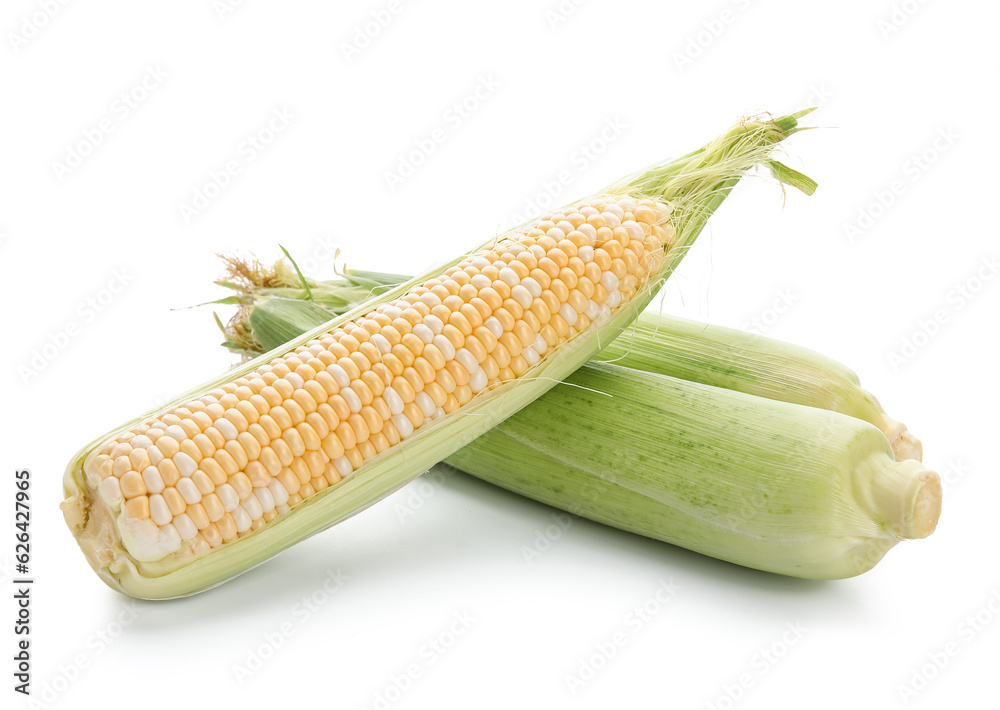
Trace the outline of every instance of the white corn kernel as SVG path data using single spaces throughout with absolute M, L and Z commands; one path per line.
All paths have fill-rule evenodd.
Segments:
M 144 469 L 142 473 L 142 477 L 145 485 L 149 493 L 160 493 L 164 490 L 165 486 L 159 471 L 155 466 L 149 466 Z
M 443 331 L 444 323 L 436 316 L 429 314 L 423 318 L 423 323 L 429 327 L 430 327 L 434 334 L 439 334 Z
M 252 527 L 252 520 L 248 513 L 240 505 L 236 509 L 231 512 L 238 533 L 246 532 Z
M 473 393 L 477 393 L 485 389 L 488 384 L 488 379 L 484 370 L 479 366 L 477 370 L 470 375 L 469 386 Z
M 543 291 L 543 290 L 537 280 L 529 276 L 522 280 L 520 285 L 526 289 L 530 294 L 534 298 L 540 297 Z
M 172 523 L 183 541 L 189 541 L 195 538 L 198 534 L 198 530 L 196 526 L 187 514 L 182 514 L 173 519 Z
M 162 495 L 158 494 L 149 496 L 150 510 L 150 518 L 158 525 L 163 526 L 170 522 L 173 517 Z
M 533 301 L 533 297 L 530 291 L 522 284 L 518 284 L 511 288 L 511 298 L 515 300 L 522 308 L 529 309 Z
M 502 336 L 504 331 L 501 323 L 495 316 L 491 316 L 484 321 L 484 326 L 487 328 L 498 338 Z
M 172 458 L 173 462 L 182 476 L 187 477 L 191 476 L 197 469 L 197 463 L 187 454 L 183 452 L 177 452 Z
M 433 412 L 436 406 L 431 398 L 427 393 L 422 391 L 416 394 L 415 402 L 420 408 L 425 416 L 430 416 Z
M 515 271 L 509 267 L 504 267 L 499 270 L 499 279 L 512 287 L 516 286 L 520 281 L 520 279 Z
M 404 403 L 398 393 L 390 386 L 385 389 L 382 394 L 383 399 L 389 409 L 390 413 L 394 415 L 402 413 L 404 407 Z
M 578 319 L 578 314 L 568 303 L 564 303 L 561 307 L 559 313 L 565 320 L 569 326 L 574 326 Z
M 333 363 L 335 364 L 328 365 L 326 369 L 329 374 L 333 377 L 341 389 L 349 387 L 351 381 L 349 376 L 345 370 L 339 364 Z
M 456 349 L 455 358 L 470 374 L 475 370 L 479 368 L 479 364 L 475 357 L 470 351 L 465 348 Z
M 110 504 L 121 504 L 123 497 L 120 488 L 119 479 L 113 476 L 109 476 L 101 481 L 98 487 L 99 493 L 103 500 Z
M 261 507 L 262 514 L 270 513 L 275 507 L 275 502 L 272 493 L 268 487 L 261 488 L 255 488 L 254 493 Z
M 394 414 L 391 419 L 399 434 L 401 439 L 404 439 L 412 435 L 414 428 L 412 423 L 409 418 L 402 414 Z
M 352 413 L 356 413 L 360 412 L 363 405 L 357 393 L 352 388 L 348 387 L 341 390 L 340 395 L 344 399 Z
M 234 424 L 224 417 L 220 417 L 213 422 L 213 426 L 220 432 L 227 441 L 236 439 L 239 433 Z
M 239 504 L 239 497 L 235 489 L 229 483 L 225 483 L 216 488 L 215 492 L 222 504 L 226 512 L 232 512 Z
M 255 495 L 251 494 L 241 501 L 240 506 L 250 517 L 251 521 L 256 520 L 263 516 L 263 512 L 262 507 L 258 499 Z
M 271 494 L 276 507 L 286 504 L 289 497 L 288 493 L 284 486 L 277 479 L 273 479 L 268 485 L 267 488 Z
M 413 327 L 413 334 L 422 340 L 426 344 L 433 342 L 434 337 L 434 333 L 429 326 L 423 323 L 420 323 Z
M 187 504 L 196 504 L 201 501 L 202 495 L 193 481 L 189 478 L 182 478 L 177 483 L 175 487 Z
M 353 472 L 353 467 L 348 458 L 345 456 L 339 458 L 332 462 L 338 473 L 344 478 L 350 476 Z
M 443 335 L 435 335 L 433 342 L 438 348 L 440 350 L 446 361 L 454 359 L 456 351 L 455 347 L 447 337 Z

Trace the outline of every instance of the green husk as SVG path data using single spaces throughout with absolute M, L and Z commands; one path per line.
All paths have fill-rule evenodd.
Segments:
M 889 441 L 896 460 L 922 459 L 922 443 L 908 431 L 904 425 L 888 416 L 875 396 L 861 387 L 857 374 L 838 362 L 812 350 L 762 336 L 674 317 L 643 314 L 628 330 L 596 356 L 595 360 L 610 362 L 626 367 L 702 383 L 771 399 L 834 411 L 868 422 L 880 429 Z
M 288 547 L 372 505 L 542 395 L 592 357 L 604 343 L 614 339 L 641 312 L 696 239 L 706 221 L 746 171 L 768 161 L 772 146 L 795 131 L 801 113 L 774 120 L 745 121 L 703 148 L 677 162 L 660 164 L 614 185 L 614 192 L 659 199 L 671 205 L 676 241 L 663 260 L 660 272 L 635 296 L 604 322 L 594 322 L 588 329 L 547 356 L 525 376 L 480 394 L 460 411 L 425 424 L 402 445 L 389 448 L 336 485 L 317 493 L 256 531 L 194 559 L 174 555 L 158 560 L 136 560 L 123 545 L 119 526 L 124 524 L 123 513 L 109 508 L 95 493 L 83 472 L 85 462 L 107 440 L 242 375 L 345 322 L 368 313 L 375 306 L 406 294 L 412 286 L 434 277 L 460 261 L 462 256 L 395 288 L 212 381 L 198 387 L 160 408 L 146 413 L 91 442 L 70 461 L 64 480 L 66 499 L 62 506 L 67 523 L 92 567 L 111 587 L 133 596 L 155 599 L 177 597 L 208 589 L 250 569 Z
M 294 259 L 282 246 L 285 257 L 267 266 L 251 256 L 219 255 L 225 261 L 225 274 L 215 283 L 236 293 L 204 305 L 235 305 L 240 307 L 225 326 L 216 315 L 216 321 L 226 338 L 224 345 L 247 360 L 279 347 L 292 338 L 351 310 L 368 300 L 410 281 L 412 277 L 393 274 L 345 269 L 333 280 L 312 280 L 303 275 Z M 273 302 L 266 309 L 257 309 L 260 304 Z M 284 328 L 289 323 L 296 332 Z M 261 341 L 261 333 L 270 334 Z
M 835 412 L 768 399 L 606 363 L 591 362 L 517 414 L 446 459 L 447 464 L 501 487 L 583 517 L 748 567 L 797 577 L 827 579 L 851 577 L 871 569 L 899 540 L 926 537 L 934 530 L 941 507 L 940 477 L 913 460 L 896 462 L 883 434 L 869 423 Z

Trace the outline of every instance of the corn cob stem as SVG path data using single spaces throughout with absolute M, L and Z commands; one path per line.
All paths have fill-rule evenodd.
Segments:
M 486 243 L 475 252 L 418 277 L 220 378 L 128 423 L 84 448 L 70 461 L 64 481 L 64 515 L 92 567 L 111 587 L 147 599 L 186 595 L 217 585 L 384 497 L 527 404 L 582 365 L 638 315 L 694 241 L 707 218 L 743 173 L 766 160 L 771 147 L 796 127 L 795 115 L 777 121 L 743 122 L 690 161 L 693 170 L 666 176 L 671 164 L 657 166 L 617 185 L 615 194 L 593 197 Z

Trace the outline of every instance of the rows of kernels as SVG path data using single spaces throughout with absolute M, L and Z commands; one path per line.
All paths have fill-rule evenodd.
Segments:
M 429 421 L 459 408 L 485 389 L 523 374 L 554 348 L 630 300 L 659 269 L 665 248 L 673 241 L 666 208 L 654 201 L 624 197 L 587 200 L 561 213 L 554 213 L 478 252 L 406 294 L 248 374 L 106 443 L 86 464 L 86 475 L 107 501 L 122 501 L 127 520 L 150 522 L 163 550 L 177 550 L 185 541 L 184 554 L 198 554 L 252 532 L 305 499 L 351 475 L 362 463 L 403 440 Z

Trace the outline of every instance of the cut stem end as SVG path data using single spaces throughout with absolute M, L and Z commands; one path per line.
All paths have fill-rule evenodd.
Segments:
M 908 525 L 903 529 L 908 539 L 919 539 L 927 537 L 935 531 L 940 516 L 943 494 L 940 477 L 935 471 L 923 470 L 914 480 L 912 491 L 908 503 Z
M 863 477 L 861 487 L 855 489 L 863 506 L 885 530 L 900 539 L 922 539 L 934 532 L 940 515 L 942 499 L 942 489 L 939 475 L 916 460 L 910 459 L 898 462 L 882 460 L 882 456 L 872 460 L 875 467 L 860 471 Z
M 890 419 L 887 423 L 887 427 L 885 432 L 897 461 L 912 459 L 919 461 L 922 459 L 922 442 L 910 432 L 904 424 Z

